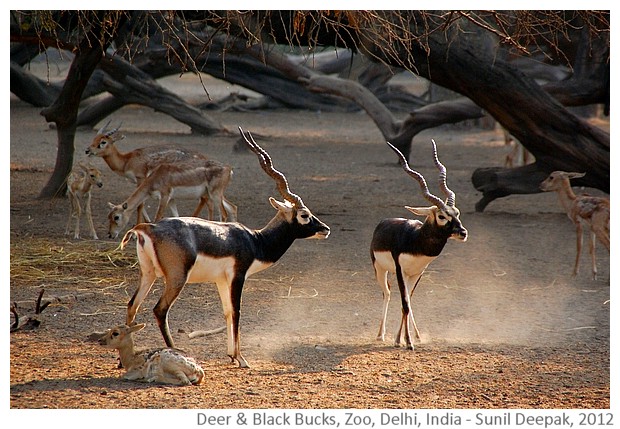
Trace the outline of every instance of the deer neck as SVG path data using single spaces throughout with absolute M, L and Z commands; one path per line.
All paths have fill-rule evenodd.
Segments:
M 294 230 L 294 226 L 284 218 L 281 214 L 277 214 L 265 227 L 255 232 L 259 246 L 259 254 L 257 258 L 262 261 L 275 262 L 280 259 L 297 238 Z
M 567 213 L 570 212 L 574 202 L 576 200 L 576 196 L 572 189 L 568 180 L 561 184 L 563 185 L 558 191 L 558 196 L 561 204 L 564 208 Z
M 128 370 L 144 363 L 145 359 L 141 354 L 137 353 L 136 354 L 133 338 L 129 338 L 123 343 L 123 347 L 119 348 L 119 352 L 121 363 L 123 367 Z
M 102 157 L 108 166 L 116 173 L 121 175 L 125 175 L 126 171 L 126 167 L 128 162 L 131 157 L 130 153 L 122 153 L 117 149 L 115 145 L 111 145 L 109 152 Z
M 149 186 L 149 181 L 145 179 L 136 189 L 124 202 L 123 204 L 127 204 L 127 208 L 126 211 L 131 212 L 135 211 L 140 204 L 141 204 L 150 196 L 151 190 Z

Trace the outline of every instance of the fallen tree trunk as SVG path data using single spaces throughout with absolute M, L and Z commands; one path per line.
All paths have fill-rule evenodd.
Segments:
M 157 111 L 165 113 L 190 126 L 193 133 L 198 133 L 208 135 L 219 133 L 225 130 L 223 126 L 204 116 L 200 110 L 190 105 L 175 94 L 167 90 L 160 85 L 146 73 L 118 57 L 110 57 L 102 60 L 99 66 L 109 76 L 104 76 L 102 83 L 105 89 L 122 102 L 126 104 L 136 103 L 150 107 Z

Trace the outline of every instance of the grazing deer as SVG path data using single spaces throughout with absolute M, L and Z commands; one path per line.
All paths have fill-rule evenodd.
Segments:
M 126 138 L 119 130 L 120 126 L 108 131 L 109 122 L 100 128 L 90 145 L 86 150 L 86 155 L 102 157 L 111 170 L 120 175 L 139 185 L 155 168 L 164 163 L 171 164 L 196 160 L 207 160 L 206 156 L 202 154 L 188 151 L 180 148 L 162 147 L 162 146 L 139 148 L 129 152 L 121 153 L 114 143 Z M 137 223 L 150 219 L 142 203 L 137 209 Z
M 401 166 L 409 175 L 419 183 L 424 197 L 434 205 L 427 207 L 404 207 L 414 214 L 425 217 L 424 222 L 402 218 L 390 218 L 382 220 L 375 229 L 370 248 L 370 254 L 376 278 L 383 292 L 383 311 L 377 339 L 384 342 L 391 285 L 388 281 L 388 273 L 395 273 L 398 284 L 402 303 L 402 316 L 400 326 L 396 335 L 395 345 L 400 345 L 401 333 L 403 329 L 407 348 L 413 350 L 409 325 L 409 317 L 413 325 L 416 340 L 420 341 L 420 335 L 416 325 L 411 304 L 412 295 L 423 273 L 428 266 L 442 251 L 449 238 L 466 241 L 468 232 L 461 223 L 459 210 L 455 205 L 455 194 L 448 187 L 446 181 L 446 169 L 439 161 L 434 140 L 432 140 L 434 161 L 439 171 L 439 184 L 447 198 L 445 202 L 430 193 L 424 177 L 409 167 L 406 159 L 398 149 L 388 142 L 389 147 L 398 155 Z
M 79 163 L 72 171 L 67 178 L 67 189 L 70 201 L 70 207 L 67 224 L 65 231 L 65 235 L 70 234 L 71 221 L 75 218 L 74 239 L 80 239 L 80 225 L 82 210 L 84 208 L 93 239 L 98 239 L 92 218 L 91 201 L 91 192 L 93 184 L 102 188 L 101 172 L 96 168 L 90 165 Z
M 180 349 L 166 348 L 139 351 L 135 349 L 133 337 L 133 333 L 143 329 L 146 324 L 137 324 L 132 326 L 122 325 L 109 329 L 98 340 L 99 344 L 105 347 L 118 350 L 122 367 L 127 370 L 123 377 L 127 380 L 179 385 L 200 384 L 204 377 L 204 371 L 193 358 L 187 356 Z
M 540 190 L 545 191 L 554 191 L 558 194 L 560 203 L 570 219 L 576 227 L 576 243 L 577 251 L 573 273 L 573 277 L 579 273 L 579 262 L 583 239 L 583 225 L 589 226 L 590 234 L 589 250 L 591 256 L 593 280 L 597 280 L 597 273 L 595 249 L 596 238 L 609 252 L 610 248 L 610 202 L 609 198 L 582 195 L 576 196 L 571 187 L 570 179 L 583 177 L 586 173 L 579 173 L 559 171 L 553 171 L 540 185 Z
M 191 217 L 167 218 L 155 224 L 148 223 L 140 224 L 126 233 L 120 244 L 123 249 L 133 235 L 137 238 L 137 251 L 140 268 L 140 284 L 128 304 L 127 325 L 133 324 L 138 309 L 150 290 L 157 277 L 164 277 L 165 288 L 153 311 L 166 344 L 171 348 L 174 344 L 168 328 L 168 312 L 186 283 L 214 282 L 217 287 L 226 321 L 227 335 L 227 352 L 233 362 L 237 361 L 240 367 L 250 367 L 240 351 L 239 324 L 242 291 L 246 278 L 269 267 L 279 260 L 296 239 L 313 238 L 327 239 L 330 228 L 312 214 L 300 197 L 290 191 L 286 177 L 274 168 L 269 154 L 256 143 L 249 132 L 245 135 L 239 127 L 242 136 L 249 147 L 256 154 L 263 169 L 276 183 L 279 191 L 285 201 L 281 202 L 270 197 L 269 202 L 278 212 L 266 226 L 258 230 L 252 230 L 238 223 L 221 223 Z
M 237 213 L 237 206 L 233 204 L 224 197 L 224 192 L 228 185 L 232 176 L 232 168 L 213 160 L 190 161 L 171 164 L 162 164 L 155 168 L 150 175 L 143 179 L 139 186 L 123 203 L 116 205 L 109 203 L 110 210 L 108 215 L 109 225 L 109 238 L 116 238 L 129 221 L 131 214 L 135 211 L 149 198 L 159 198 L 159 205 L 154 221 L 162 220 L 166 207 L 171 209 L 173 216 L 178 217 L 179 213 L 174 199 L 195 199 L 200 200 L 192 216 L 197 217 L 206 204 L 208 208 L 209 220 L 213 220 L 214 206 L 220 221 L 236 221 Z

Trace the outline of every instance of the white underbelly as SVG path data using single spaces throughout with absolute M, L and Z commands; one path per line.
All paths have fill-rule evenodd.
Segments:
M 217 283 L 223 281 L 229 283 L 234 276 L 234 269 L 235 261 L 232 256 L 228 257 L 215 258 L 205 255 L 199 255 L 194 265 L 190 270 L 188 274 L 188 283 L 194 283 L 213 282 Z M 264 270 L 274 264 L 255 260 L 246 273 L 245 278 L 257 272 Z
M 193 267 L 189 270 L 187 283 L 196 283 L 230 281 L 234 274 L 234 257 L 228 257 L 216 258 L 204 255 L 198 255 Z
M 399 263 L 405 277 L 419 276 L 435 258 L 435 257 L 416 255 L 416 256 L 409 254 L 402 254 L 398 257 Z M 390 273 L 395 273 L 396 269 L 395 262 L 390 251 L 384 251 L 382 252 L 374 252 L 375 259 L 375 263 Z
M 205 194 L 205 185 L 197 185 L 195 186 L 188 186 L 173 188 L 171 194 L 171 198 L 180 199 L 198 199 Z

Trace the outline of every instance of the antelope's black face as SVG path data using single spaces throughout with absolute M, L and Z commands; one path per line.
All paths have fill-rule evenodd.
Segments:
M 326 239 L 330 233 L 330 228 L 311 213 L 309 209 L 304 206 L 300 207 L 296 207 L 287 201 L 283 203 L 271 198 L 270 199 L 272 206 L 282 213 L 289 222 L 298 226 L 297 238 L 309 238 Z
M 414 214 L 425 216 L 432 222 L 449 233 L 449 238 L 463 241 L 467 240 L 468 233 L 467 229 L 463 226 L 460 220 L 460 211 L 455 207 L 447 206 L 445 210 L 442 209 L 435 206 L 424 208 L 405 207 Z
M 310 238 L 325 239 L 329 236 L 330 232 L 330 228 L 315 216 L 307 208 L 303 207 L 298 209 L 297 210 L 296 219 L 299 225 L 302 226 L 302 230 L 307 233 L 312 234 L 303 238 Z

